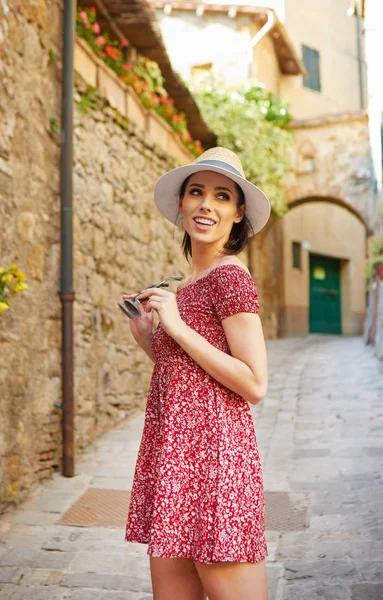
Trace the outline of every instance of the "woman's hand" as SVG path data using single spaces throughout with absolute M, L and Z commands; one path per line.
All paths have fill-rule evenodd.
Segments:
M 153 332 L 154 315 L 153 310 L 147 310 L 145 306 L 146 302 L 143 304 L 141 304 L 141 317 L 137 317 L 133 319 L 129 319 L 130 328 L 133 336 L 136 342 L 141 345 L 151 339 Z M 130 295 L 122 295 L 122 302 L 126 299 L 132 299 L 137 298 L 137 294 Z
M 151 311 L 155 310 L 159 316 L 163 329 L 172 337 L 177 334 L 184 324 L 179 313 L 175 294 L 160 288 L 150 288 L 140 293 L 137 298 L 142 302 L 144 299 L 148 299 L 144 306 L 145 311 Z

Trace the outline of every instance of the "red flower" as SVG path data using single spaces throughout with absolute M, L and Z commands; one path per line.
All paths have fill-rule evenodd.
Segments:
M 180 115 L 173 115 L 172 119 L 174 123 L 175 122 L 181 122 L 183 121 L 183 117 Z
M 96 22 L 95 22 L 92 27 L 94 33 L 97 35 L 100 33 L 100 25 Z
M 151 96 L 152 102 L 153 104 L 151 105 L 155 106 L 153 105 L 158 105 L 160 101 L 157 94 L 156 93 L 152 93 Z
M 104 46 L 106 42 L 104 37 L 102 36 L 98 36 L 95 40 L 95 44 L 98 46 Z
M 107 45 L 105 48 L 105 50 L 107 54 L 111 59 L 116 60 L 120 57 L 120 52 L 117 48 Z
M 89 25 L 89 21 L 87 13 L 85 11 L 81 11 L 79 14 L 79 17 L 85 26 Z
M 124 64 L 123 63 L 122 68 L 125 71 L 131 72 L 133 69 L 132 65 Z
M 129 46 L 129 42 L 126 40 L 122 40 L 121 39 L 120 44 L 122 47 L 126 47 Z
M 95 6 L 91 6 L 89 10 L 93 13 L 95 14 L 96 12 L 96 8 Z

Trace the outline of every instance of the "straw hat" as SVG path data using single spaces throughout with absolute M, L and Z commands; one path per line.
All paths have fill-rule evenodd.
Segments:
M 237 183 L 244 192 L 246 207 L 246 215 L 252 226 L 254 234 L 260 231 L 266 224 L 269 218 L 271 209 L 269 200 L 261 190 L 246 179 L 240 159 L 235 153 L 228 149 L 220 147 L 215 147 L 206 151 L 191 164 L 178 167 L 163 175 L 157 182 L 154 189 L 154 198 L 157 208 L 167 219 L 178 227 L 182 228 L 182 218 L 178 210 L 180 188 L 187 177 L 200 171 L 213 171 L 224 175 Z

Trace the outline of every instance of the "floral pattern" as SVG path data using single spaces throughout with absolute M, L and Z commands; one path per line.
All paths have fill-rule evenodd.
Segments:
M 163 329 L 160 323 L 152 339 L 152 348 L 156 359 L 147 404 L 143 434 L 137 460 L 126 531 L 126 541 L 148 543 L 148 554 L 154 557 L 185 557 L 204 564 L 224 561 L 241 562 L 259 562 L 267 556 L 264 526 L 264 497 L 261 468 L 254 427 L 249 405 L 243 398 L 223 386 L 205 372 Z M 221 322 L 227 316 L 240 312 L 257 313 L 259 309 L 258 296 L 253 280 L 242 267 L 230 264 L 214 268 L 207 276 L 177 290 L 177 302 L 182 319 L 213 345 L 226 353 L 230 351 Z

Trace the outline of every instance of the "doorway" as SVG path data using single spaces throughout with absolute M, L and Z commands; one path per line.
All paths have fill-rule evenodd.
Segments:
M 310 254 L 310 293 L 309 316 L 309 333 L 341 334 L 341 305 L 340 282 L 340 260 L 323 256 L 322 255 Z

